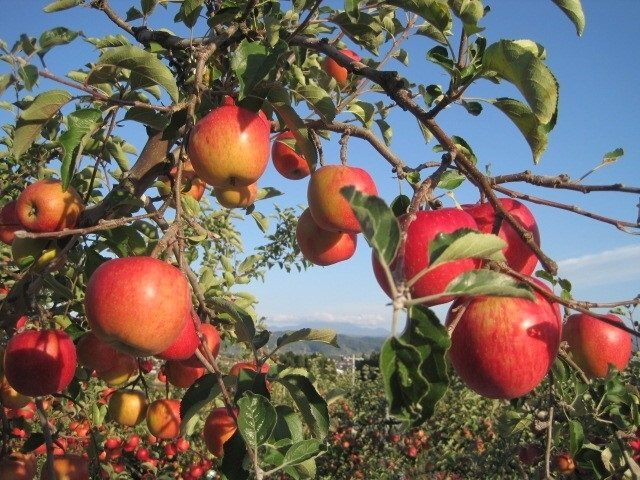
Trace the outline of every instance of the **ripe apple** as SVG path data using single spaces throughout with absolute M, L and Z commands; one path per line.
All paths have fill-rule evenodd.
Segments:
M 632 338 L 628 332 L 599 320 L 597 318 L 581 313 L 569 315 L 564 327 L 563 338 L 569 345 L 569 349 L 575 362 L 589 378 L 601 378 L 607 376 L 609 364 L 622 371 L 629 363 L 632 353 Z M 611 314 L 605 315 L 613 321 L 623 324 L 622 320 L 618 316 Z
M 296 152 L 294 148 L 289 143 L 295 145 L 295 137 L 292 131 L 286 131 L 277 135 L 272 146 L 272 151 L 271 155 L 272 161 L 277 171 L 286 178 L 292 180 L 298 180 L 307 177 L 310 173 L 309 165 L 305 158 Z
M 444 208 L 439 210 L 418 211 L 415 218 L 408 227 L 404 253 L 403 277 L 408 281 L 429 266 L 429 245 L 439 233 L 450 233 L 463 228 L 477 230 L 476 223 L 469 214 L 461 210 L 453 208 Z M 436 267 L 431 271 L 423 275 L 411 287 L 412 298 L 419 298 L 439 294 L 443 292 L 451 281 L 464 272 L 477 268 L 478 262 L 474 259 L 469 258 L 447 262 Z M 374 252 L 372 256 L 373 268 L 376 279 L 387 295 L 392 295 L 387 280 Z M 447 297 L 424 304 L 428 305 L 435 305 L 450 302 L 452 298 Z M 408 221 L 408 216 L 403 216 L 399 218 L 401 223 Z M 396 265 L 393 261 L 390 268 Z
M 482 396 L 491 398 L 510 399 L 522 396 L 535 388 L 543 379 L 552 365 L 558 350 L 561 337 L 562 321 L 558 306 L 550 303 L 538 292 L 534 292 L 535 300 L 493 296 L 479 296 L 471 299 L 452 334 L 449 355 L 455 370 L 467 386 Z M 447 316 L 448 325 L 456 315 L 456 309 L 466 301 L 459 298 L 452 306 Z M 549 289 L 538 282 L 544 288 Z
M 204 338 L 208 349 L 212 354 L 215 359 L 218 356 L 221 342 L 221 338 L 218 330 L 214 325 L 208 324 L 200 324 L 200 331 Z M 203 367 L 203 365 L 194 353 L 192 356 L 182 362 L 185 365 L 192 367 Z
M 247 186 L 255 183 L 265 170 L 268 162 L 270 142 L 269 140 L 270 124 L 264 115 L 234 105 L 232 99 L 227 98 L 221 107 L 216 108 L 199 120 L 191 131 L 188 146 L 188 153 L 196 174 L 207 183 L 216 187 L 239 186 Z
M 76 365 L 76 350 L 71 337 L 63 331 L 57 330 L 30 330 L 15 334 L 7 344 L 4 359 L 4 370 L 8 383 L 21 394 L 31 396 L 43 396 L 63 391 L 70 383 L 74 376 Z
M 237 424 L 233 416 L 230 415 L 226 407 L 222 407 L 213 409 L 206 419 L 203 431 L 204 441 L 206 446 L 210 453 L 219 458 L 223 457 L 224 453 L 223 445 L 233 436 L 237 429 Z M 235 415 L 237 416 L 239 410 L 235 409 Z
M 206 183 L 197 177 L 190 160 L 188 160 L 183 163 L 181 178 L 181 182 L 183 186 L 182 190 L 182 194 L 190 196 L 197 201 L 200 201 L 205 191 Z M 163 196 L 168 196 L 172 194 L 173 190 L 172 186 L 177 176 L 178 169 L 174 166 L 169 173 L 169 177 L 163 176 L 161 179 L 162 185 L 158 187 L 159 193 Z
M 326 57 L 323 62 L 323 68 L 326 73 L 335 79 L 338 84 L 342 87 L 347 86 L 348 74 L 348 70 L 344 67 L 343 67 L 330 57 Z M 339 52 L 355 61 L 360 61 L 361 57 L 354 52 L 348 49 L 341 49 Z
M 0 461 L 0 479 L 23 480 L 32 480 L 36 474 L 37 469 L 36 459 L 34 453 L 29 453 L 25 454 L 17 452 L 13 452 L 3 457 Z
M 146 420 L 148 429 L 151 434 L 161 439 L 171 439 L 179 436 L 181 420 L 180 413 L 180 400 L 174 399 L 159 399 L 151 403 L 147 410 Z
M 137 356 L 148 356 L 158 354 L 170 346 L 181 332 L 192 308 L 188 283 L 181 271 L 177 268 L 156 258 L 142 256 L 112 259 L 105 262 L 96 269 L 87 285 L 85 299 L 85 312 L 92 330 L 99 338 L 124 352 Z
M 84 208 L 82 199 L 71 186 L 64 192 L 61 181 L 50 179 L 38 181 L 26 187 L 17 198 L 16 211 L 20 223 L 28 230 L 34 232 L 51 232 L 75 227 L 79 217 Z
M 89 460 L 79 455 L 65 454 L 54 457 L 54 479 L 50 479 L 46 463 L 43 466 L 41 472 L 41 480 L 87 480 L 90 478 L 89 473 Z
M 15 200 L 9 202 L 0 209 L 0 241 L 1 241 L 7 244 L 12 244 L 15 236 L 15 232 L 24 228 L 20 222 L 17 215 L 16 206 L 17 202 Z
M 78 342 L 77 347 L 78 363 L 87 368 L 95 371 L 97 376 L 111 385 L 117 386 L 124 383 L 137 373 L 138 367 L 136 358 L 129 354 L 121 352 L 100 339 L 92 332 L 87 332 Z
M 503 250 L 508 266 L 525 275 L 532 275 L 538 262 L 537 257 L 521 238 L 516 231 L 507 221 L 503 220 L 497 235 L 508 244 Z M 500 198 L 500 203 L 523 227 L 533 235 L 533 239 L 536 245 L 540 246 L 540 236 L 536 221 L 530 210 L 523 204 L 516 200 L 509 198 Z M 480 231 L 486 233 L 492 232 L 496 217 L 494 207 L 489 202 L 480 204 L 463 206 L 464 210 L 474 218 Z
M 340 192 L 341 188 L 348 186 L 353 186 L 362 193 L 370 195 L 377 195 L 377 188 L 369 173 L 363 169 L 346 165 L 326 165 L 319 168 L 311 174 L 307 192 L 308 204 L 312 216 L 318 226 L 326 230 L 355 234 L 361 232 L 361 227 L 351 208 L 349 203 Z
M 156 355 L 158 358 L 166 360 L 186 360 L 192 356 L 200 343 L 196 330 L 196 324 L 201 327 L 201 322 L 196 312 L 192 309 L 189 314 L 188 318 L 180 334 L 170 346 L 161 353 Z
M 257 183 L 254 183 L 247 186 L 236 186 L 214 187 L 213 191 L 216 198 L 220 205 L 226 208 L 245 208 L 254 203 L 257 197 L 258 189 Z
M 320 228 L 314 220 L 308 207 L 304 211 L 298 221 L 296 232 L 296 236 L 299 248 L 305 258 L 316 265 L 325 266 L 331 265 L 348 259 L 352 257 L 356 250 L 357 238 L 356 234 L 344 233 L 330 231 Z
M 33 399 L 30 397 L 22 394 L 18 392 L 11 386 L 3 375 L 0 381 L 0 401 L 3 407 L 11 409 L 21 409 L 30 403 Z
M 575 470 L 576 466 L 574 458 L 568 453 L 562 453 L 554 456 L 554 464 L 557 470 L 562 474 L 570 474 Z
M 138 424 L 145 418 L 147 407 L 147 402 L 145 394 L 141 391 L 137 390 L 128 389 L 126 390 L 117 390 L 110 396 L 108 406 L 108 418 L 117 423 L 124 426 L 128 426 L 132 427 Z
M 255 361 L 245 361 L 243 362 L 238 362 L 232 366 L 229 372 L 229 376 L 238 376 L 241 370 L 249 370 L 254 372 L 258 371 Z M 270 368 L 269 364 L 263 363 L 260 369 L 260 373 L 267 374 Z
M 202 366 L 198 367 L 194 367 L 186 365 L 183 362 L 172 360 L 166 362 L 164 367 L 166 376 L 169 383 L 179 388 L 188 388 L 206 373 L 206 369 Z
M 41 238 L 36 239 L 32 238 L 14 238 L 11 246 L 12 258 L 18 267 L 23 268 L 33 265 L 35 270 L 41 269 L 54 260 L 59 255 L 59 248 L 56 241 L 51 239 Z

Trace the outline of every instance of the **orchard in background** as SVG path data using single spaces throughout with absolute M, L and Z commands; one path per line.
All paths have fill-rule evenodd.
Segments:
M 482 170 L 470 143 L 442 127 L 438 117 L 450 106 L 462 106 L 461 114 L 481 115 L 483 104 L 465 94 L 481 79 L 514 86 L 518 95 L 483 100 L 509 118 L 526 139 L 535 163 L 540 162 L 557 119 L 559 88 L 539 39 L 486 41 L 482 19 L 492 10 L 482 0 L 348 1 L 338 6 L 318 0 L 279 2 L 192 0 L 177 1 L 144 0 L 125 9 L 107 0 L 56 0 L 43 8 L 48 13 L 84 8 L 88 26 L 82 33 L 63 26 L 0 44 L 2 106 L 16 117 L 3 127 L 0 209 L 0 320 L 3 330 L 1 474 L 9 478 L 226 478 L 314 478 L 329 472 L 366 479 L 357 448 L 382 449 L 404 437 L 403 461 L 390 458 L 366 474 L 408 478 L 456 474 L 456 464 L 441 460 L 449 451 L 446 427 L 435 413 L 452 404 L 475 416 L 480 408 L 499 416 L 501 436 L 522 464 L 495 466 L 495 475 L 573 475 L 579 478 L 638 478 L 640 407 L 637 376 L 624 372 L 631 359 L 636 299 L 597 303 L 572 298 L 570 281 L 557 276 L 557 263 L 544 252 L 544 236 L 526 202 L 568 210 L 636 234 L 640 225 L 545 199 L 545 189 L 615 194 L 624 202 L 640 187 L 586 184 L 565 175 L 545 176 L 528 172 L 493 175 Z M 287 271 L 350 261 L 359 239 L 371 248 L 371 272 L 390 299 L 390 334 L 370 375 L 350 393 L 309 366 L 287 365 L 280 349 L 297 341 L 315 341 L 337 346 L 336 332 L 308 327 L 281 335 L 273 346 L 255 298 L 241 288 L 276 266 Z M 392 150 L 390 111 L 401 111 L 420 126 L 428 150 L 438 153 L 439 161 L 409 165 Z M 449 84 L 417 83 L 386 66 L 392 59 L 408 64 L 404 42 L 428 42 L 426 61 L 442 68 Z M 306 208 L 275 207 L 268 217 L 259 208 L 282 193 L 263 183 L 270 157 L 278 174 L 307 188 Z M 80 41 L 95 46 L 95 57 L 71 71 L 59 71 L 46 54 Z M 389 167 L 385 178 L 349 163 L 349 141 L 366 141 Z M 250 216 L 265 240 L 247 255 L 236 221 Z M 581 35 L 586 23 L 580 0 L 552 0 Z M 477 191 L 478 204 L 446 206 L 440 197 L 464 184 Z M 485 417 L 483 434 L 467 429 L 479 454 L 497 438 L 492 417 Z M 91 15 L 113 23 L 113 35 L 91 37 Z M 132 144 L 130 125 L 143 126 L 147 140 L 139 153 Z M 391 180 L 410 195 L 381 198 L 382 184 Z M 518 181 L 533 185 L 540 193 L 534 197 L 504 186 Z M 369 381 L 383 392 L 373 404 L 363 400 Z M 339 158 L 324 158 L 323 144 L 339 143 Z M 429 306 L 451 303 L 445 322 Z M 616 161 L 622 150 L 607 153 L 603 164 Z M 385 430 L 372 428 L 374 411 Z M 425 450 L 432 456 L 425 464 L 416 463 Z M 484 475 L 470 467 L 459 475 Z M 158 18 L 173 24 L 154 29 Z M 335 455 L 337 445 L 349 455 Z

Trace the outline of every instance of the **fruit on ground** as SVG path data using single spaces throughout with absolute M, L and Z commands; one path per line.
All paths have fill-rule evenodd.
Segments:
M 221 338 L 218 330 L 214 325 L 208 324 L 200 324 L 200 332 L 204 338 L 207 348 L 214 358 L 217 358 L 220 348 Z M 188 366 L 195 367 L 203 367 L 203 365 L 194 353 L 192 356 L 182 362 L 183 363 Z
M 147 402 L 146 397 L 142 391 L 130 389 L 125 390 L 117 390 L 110 396 L 108 406 L 108 418 L 121 425 L 132 427 L 140 423 L 145 417 L 147 409 Z
M 203 432 L 204 441 L 208 451 L 220 459 L 224 454 L 224 444 L 233 436 L 237 429 L 237 425 L 234 417 L 230 415 L 226 407 L 222 407 L 213 409 L 205 421 Z M 236 417 L 238 413 L 236 409 L 235 413 Z
M 233 365 L 229 371 L 229 375 L 234 376 L 238 376 L 241 370 L 249 370 L 255 372 L 259 371 L 255 362 L 256 361 L 246 361 L 244 362 L 239 362 Z M 260 369 L 260 373 L 267 374 L 270 368 L 269 364 L 263 363 Z
M 182 193 L 191 197 L 197 201 L 201 199 L 204 194 L 206 187 L 206 183 L 197 176 L 189 159 L 183 163 L 181 177 L 182 189 Z M 178 171 L 178 168 L 174 166 L 169 173 L 169 177 L 165 177 L 161 178 L 162 184 L 159 188 L 159 193 L 164 196 L 168 196 L 172 194 L 173 190 L 173 185 L 176 179 Z
M 146 420 L 148 429 L 151 434 L 160 439 L 171 439 L 179 436 L 181 420 L 180 415 L 180 401 L 175 399 L 159 399 L 151 403 L 147 410 Z
M 33 239 L 35 238 L 14 238 L 11 246 L 12 258 L 18 267 L 23 268 L 33 265 L 35 269 L 40 269 L 50 263 L 58 256 L 59 250 L 57 244 L 54 240 L 43 238 Z
M 36 474 L 37 469 L 36 459 L 34 453 L 29 453 L 25 454 L 17 452 L 13 452 L 3 457 L 0 461 L 0 479 L 23 480 L 32 480 Z
M 275 168 L 284 177 L 291 180 L 298 180 L 307 177 L 310 173 L 310 169 L 307 160 L 295 151 L 295 138 L 294 133 L 290 131 L 286 131 L 277 135 L 272 146 L 271 158 Z
M 99 266 L 92 275 L 87 286 L 85 298 L 85 309 L 89 324 L 96 336 L 120 350 L 135 356 L 148 356 L 158 354 L 170 346 L 182 331 L 192 308 L 188 283 L 181 271 L 175 267 L 155 258 L 142 256 L 111 259 Z
M 76 350 L 71 337 L 63 331 L 57 330 L 29 330 L 14 335 L 7 344 L 4 359 L 4 370 L 7 381 L 12 387 L 23 395 L 32 396 L 43 396 L 63 391 L 70 383 L 74 376 L 76 365 Z
M 452 334 L 449 355 L 455 370 L 467 386 L 479 394 L 488 398 L 510 399 L 522 396 L 537 387 L 551 367 L 557 353 L 562 333 L 562 323 L 558 307 L 549 303 L 540 293 L 534 292 L 535 299 L 488 296 L 473 297 L 462 314 Z M 456 317 L 458 308 L 465 304 L 465 299 L 458 299 L 451 307 L 447 316 L 447 326 Z
M 575 362 L 589 378 L 601 378 L 607 376 L 609 364 L 619 370 L 624 369 L 629 362 L 632 354 L 632 339 L 629 333 L 592 316 L 581 313 L 577 313 L 569 316 L 564 326 L 563 337 L 569 344 L 569 350 Z M 620 318 L 612 314 L 607 314 L 606 317 L 617 323 L 623 323 Z
M 200 343 L 196 330 L 196 324 L 201 327 L 201 322 L 196 312 L 192 309 L 189 314 L 182 331 L 170 346 L 162 352 L 156 356 L 159 358 L 166 360 L 186 360 L 192 356 Z
M 87 368 L 95 371 L 97 376 L 111 385 L 117 386 L 124 383 L 137 373 L 138 369 L 137 359 L 131 355 L 120 351 L 98 338 L 93 332 L 87 332 L 78 342 L 77 347 L 78 363 Z
M 502 220 L 498 234 L 508 245 L 502 250 L 508 266 L 525 275 L 532 275 L 538 262 L 537 257 L 522 239 L 516 231 L 506 220 Z M 514 217 L 526 230 L 530 232 L 536 245 L 540 246 L 540 237 L 537 223 L 532 213 L 525 205 L 518 201 L 510 198 L 502 198 L 498 200 L 506 211 Z M 463 206 L 464 210 L 474 218 L 480 231 L 486 233 L 492 233 L 496 219 L 495 211 L 490 202 L 480 204 Z
M 298 221 L 296 232 L 296 237 L 300 251 L 307 260 L 317 265 L 326 266 L 351 258 L 356 251 L 357 238 L 356 234 L 345 233 L 330 231 L 320 228 L 314 220 L 308 207 L 302 214 Z
M 247 186 L 236 186 L 214 187 L 214 195 L 222 207 L 229 208 L 245 208 L 254 203 L 257 197 L 258 189 L 257 183 L 254 183 Z
M 347 233 L 359 233 L 361 229 L 360 225 L 353 212 L 349 203 L 343 196 L 340 191 L 343 187 L 352 186 L 362 193 L 369 195 L 377 195 L 377 189 L 373 180 L 367 171 L 363 169 L 346 165 L 326 165 L 319 168 L 311 175 L 307 191 L 308 205 L 312 216 L 318 226 L 326 230 Z
M 67 454 L 54 457 L 54 479 L 50 477 L 45 463 L 42 468 L 41 473 L 41 480 L 88 480 L 89 478 L 89 460 L 79 455 Z
M 444 263 L 425 274 L 417 276 L 429 266 L 429 246 L 438 234 L 443 233 L 449 234 L 460 229 L 468 229 L 477 230 L 476 223 L 469 214 L 461 210 L 453 208 L 444 208 L 439 210 L 418 211 L 415 218 L 408 227 L 404 250 L 403 278 L 408 282 L 412 280 L 411 293 L 413 298 L 420 298 L 443 293 L 450 282 L 463 273 L 477 268 L 478 263 L 474 258 L 462 259 Z M 375 277 L 387 295 L 391 296 L 391 292 L 385 275 L 374 252 L 372 259 Z M 424 303 L 427 305 L 435 305 L 450 302 L 453 297 L 445 297 Z M 399 218 L 401 223 L 408 221 L 408 217 L 404 216 Z M 391 269 L 395 268 L 395 260 L 391 264 Z
M 188 153 L 197 176 L 214 187 L 247 186 L 255 183 L 265 170 L 268 162 L 270 146 L 269 138 L 270 124 L 265 116 L 237 106 L 228 98 L 223 105 L 211 111 L 197 122 L 191 132 L 188 145 Z
M 34 232 L 51 232 L 58 231 L 68 228 L 74 228 L 83 209 L 83 201 L 76 191 L 71 187 L 64 191 L 61 181 L 50 179 L 38 181 L 26 187 L 17 199 L 16 212 L 20 223 L 28 230 Z
M 24 228 L 20 222 L 17 215 L 16 207 L 17 201 L 10 201 L 0 209 L 0 241 L 11 245 L 15 237 L 15 232 Z
M 348 82 L 348 70 L 344 67 L 343 67 L 330 57 L 326 57 L 323 62 L 323 68 L 326 73 L 335 79 L 338 84 L 342 87 L 346 86 Z M 354 52 L 348 49 L 343 49 L 339 52 L 354 60 L 360 61 L 361 57 Z
M 164 368 L 167 379 L 169 383 L 179 388 L 188 388 L 206 373 L 206 369 L 202 366 L 198 367 L 194 367 L 186 365 L 183 362 L 172 360 L 165 362 Z

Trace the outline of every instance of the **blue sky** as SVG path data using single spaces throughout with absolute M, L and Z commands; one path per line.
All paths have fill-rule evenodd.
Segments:
M 613 2 L 585 1 L 587 24 L 583 37 L 577 37 L 573 26 L 550 0 L 524 0 L 517 2 L 484 2 L 493 8 L 482 23 L 489 43 L 502 39 L 529 38 L 546 46 L 549 65 L 560 82 L 560 102 L 558 124 L 550 136 L 549 147 L 538 167 L 533 165 L 527 144 L 514 126 L 500 113 L 487 106 L 479 117 L 473 117 L 455 105 L 437 117 L 446 132 L 462 136 L 472 145 L 482 167 L 489 165 L 494 175 L 526 170 L 547 175 L 565 173 L 576 179 L 600 162 L 603 154 L 620 146 L 626 151 L 624 158 L 590 176 L 585 183 L 621 183 L 640 186 L 639 150 L 640 132 L 637 116 L 640 111 L 640 68 L 634 56 L 640 1 L 620 0 Z M 300 274 L 270 271 L 266 280 L 246 287 L 260 299 L 257 310 L 273 326 L 324 321 L 388 328 L 391 311 L 370 270 L 370 251 L 363 238 L 353 259 L 330 267 L 316 267 Z M 560 275 L 572 280 L 576 298 L 603 301 L 627 299 L 640 293 L 640 243 L 637 236 L 625 234 L 613 227 L 555 209 L 530 205 L 539 223 L 543 249 L 560 263 Z M 46 29 L 63 25 L 94 37 L 116 32 L 114 26 L 96 12 L 83 8 L 47 15 L 34 5 L 47 3 L 0 0 L 4 20 L 0 24 L 0 37 L 11 43 L 23 32 L 36 36 Z M 594 193 L 588 195 L 535 189 L 518 184 L 512 187 L 631 222 L 638 216 L 637 195 Z M 395 131 L 391 147 L 409 166 L 438 158 L 431 145 L 425 145 L 413 118 L 398 111 L 389 117 Z M 398 186 L 384 160 L 361 140 L 350 140 L 349 163 L 369 169 L 383 197 L 389 202 L 398 192 Z M 417 37 L 406 44 L 410 59 L 409 69 L 394 60 L 386 67 L 397 69 L 415 82 L 447 84 L 443 72 L 422 60 L 433 44 L 424 37 Z M 45 58 L 50 69 L 61 74 L 95 57 L 90 46 L 78 41 L 50 52 Z M 274 200 L 281 206 L 306 204 L 306 181 L 293 182 L 282 179 L 271 165 L 260 183 L 280 189 L 285 195 Z M 519 96 L 513 87 L 482 82 L 468 91 L 469 96 L 486 97 Z M 478 192 L 466 186 L 455 191 L 459 203 L 476 202 Z M 241 227 L 246 234 L 248 249 L 259 240 L 254 223 L 248 219 Z M 328 163 L 338 162 L 337 136 L 323 145 Z M 119 133 L 140 148 L 145 140 L 140 128 Z M 112 1 L 113 6 L 124 13 L 130 2 Z M 263 202 L 257 208 L 267 214 L 272 206 Z M 151 26 L 163 26 L 152 18 Z M 3 111 L 0 121 L 9 118 Z M 7 70 L 0 63 L 0 74 Z

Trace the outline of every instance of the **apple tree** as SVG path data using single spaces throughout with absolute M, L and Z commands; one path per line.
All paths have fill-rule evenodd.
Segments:
M 82 32 L 62 26 L 0 43 L 2 107 L 15 116 L 3 128 L 0 202 L 1 284 L 0 320 L 4 333 L 2 472 L 36 474 L 32 451 L 47 452 L 39 461 L 43 479 L 77 471 L 76 478 L 125 475 L 143 478 L 199 478 L 215 470 L 223 478 L 313 478 L 329 432 L 328 394 L 307 370 L 277 364 L 281 347 L 303 340 L 336 344 L 336 332 L 310 327 L 281 335 L 273 348 L 255 297 L 242 288 L 277 267 L 288 271 L 350 260 L 360 236 L 372 250 L 371 272 L 390 299 L 391 334 L 382 347 L 379 364 L 390 418 L 406 427 L 418 427 L 434 416 L 454 374 L 470 389 L 489 398 L 510 401 L 508 432 L 537 427 L 545 436 L 542 471 L 549 478 L 554 464 L 560 472 L 598 478 L 640 475 L 630 443 L 639 422 L 637 380 L 624 376 L 637 332 L 631 318 L 638 299 L 598 303 L 572 298 L 570 280 L 558 277 L 557 263 L 542 249 L 537 222 L 526 203 L 547 205 L 637 234 L 638 222 L 613 218 L 547 198 L 549 189 L 578 193 L 611 192 L 625 201 L 640 188 L 621 184 L 588 184 L 565 175 L 542 175 L 531 171 L 494 174 L 481 169 L 472 145 L 440 122 L 449 107 L 459 106 L 458 114 L 481 116 L 484 107 L 502 112 L 526 139 L 534 165 L 541 161 L 558 118 L 559 87 L 538 39 L 488 41 L 483 22 L 492 9 L 483 0 L 351 1 L 142 0 L 126 7 L 107 0 L 56 0 L 43 8 L 64 23 L 64 12 L 82 10 L 88 25 Z M 401 113 L 422 132 L 420 148 L 437 153 L 438 161 L 409 164 L 394 151 L 392 118 Z M 270 159 L 283 178 L 306 185 L 308 209 L 273 206 L 281 192 L 260 183 Z M 383 199 L 383 177 L 349 163 L 349 144 L 364 141 L 406 194 Z M 411 78 L 389 66 L 409 63 L 406 45 L 423 44 L 426 63 L 440 68 L 447 81 Z M 71 50 L 81 41 L 93 46 L 94 57 L 67 72 L 47 63 L 51 50 Z M 165 449 L 158 459 L 132 437 L 125 444 L 110 437 L 115 428 L 146 430 L 151 444 Z M 580 0 L 552 0 L 580 35 L 586 25 Z M 264 239 L 248 254 L 238 222 L 251 218 Z M 441 195 L 460 188 L 474 189 L 477 204 L 447 206 Z M 469 93 L 482 80 L 496 83 L 501 96 L 480 102 Z M 24 428 L 11 422 L 34 397 L 38 421 Z M 57 451 L 71 429 L 86 434 L 73 453 Z M 110 23 L 112 34 L 93 37 L 90 18 Z M 187 467 L 166 460 L 188 450 L 195 460 Z M 241 362 L 227 366 L 224 351 L 242 351 Z M 446 318 L 438 318 L 431 307 L 452 303 Z M 328 158 L 323 147 L 339 144 L 339 158 Z M 623 153 L 619 148 L 606 155 L 602 165 L 616 161 Z M 518 182 L 538 189 L 535 195 L 511 187 Z M 133 134 L 146 138 L 139 152 Z

